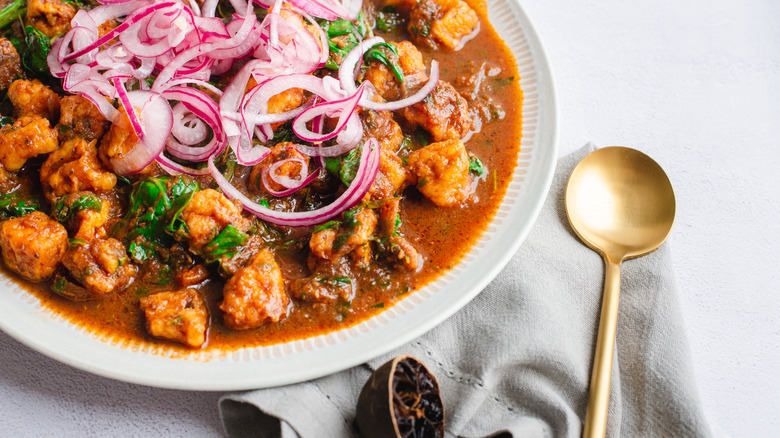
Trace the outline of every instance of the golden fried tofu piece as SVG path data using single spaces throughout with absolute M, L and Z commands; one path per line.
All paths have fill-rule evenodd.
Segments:
M 440 81 L 426 98 L 419 102 L 403 109 L 403 115 L 410 124 L 421 126 L 431 134 L 434 141 L 439 141 L 451 139 L 460 139 L 468 133 L 471 126 L 471 118 L 467 101 L 457 92 L 453 86 L 444 81 Z
M 223 290 L 223 301 L 220 305 L 226 325 L 234 329 L 243 330 L 256 328 L 268 322 L 277 322 L 286 316 L 290 304 L 290 300 L 285 291 L 284 279 L 272 252 L 266 248 L 256 254 L 249 265 L 238 270 L 226 283 Z
M 41 183 L 45 194 L 51 200 L 59 196 L 86 190 L 98 192 L 111 190 L 116 184 L 117 178 L 115 174 L 107 170 L 98 158 L 95 140 L 88 142 L 82 138 L 74 138 L 63 143 L 56 151 L 52 152 L 42 166 L 40 172 Z
M 146 326 L 149 335 L 182 343 L 192 348 L 199 348 L 205 343 L 208 324 L 208 313 L 203 299 L 196 289 L 190 288 L 178 291 L 169 291 L 152 294 L 142 298 L 140 302 L 141 308 L 145 312 Z
M 465 2 L 461 0 L 421 0 L 412 8 L 407 29 L 416 44 L 435 49 L 442 47 L 451 50 L 459 48 L 462 39 L 476 31 L 479 25 L 479 20 L 475 11 Z
M 0 161 L 5 169 L 12 172 L 21 169 L 27 160 L 36 156 L 49 153 L 58 148 L 57 131 L 51 128 L 48 120 L 40 116 L 25 116 L 18 119 L 11 125 L 7 125 L 0 128 Z
M 29 281 L 37 282 L 45 280 L 52 276 L 60 264 L 68 244 L 68 237 L 67 232 L 63 226 L 42 212 L 36 211 L 19 218 L 10 219 L 0 224 L 0 243 L 3 259 L 7 267 L 16 272 Z
M 377 215 L 373 210 L 366 208 L 362 208 L 355 216 L 355 222 L 350 224 L 345 222 L 339 228 L 327 228 L 316 232 L 311 235 L 309 246 L 312 254 L 321 259 L 328 260 L 334 262 L 361 246 L 366 245 L 373 235 L 377 225 Z M 338 237 L 343 234 L 347 237 L 342 242 Z
M 65 96 L 60 99 L 60 116 L 58 128 L 60 143 L 77 137 L 82 137 L 89 141 L 94 140 L 100 140 L 109 128 L 109 123 L 92 102 L 81 96 Z
M 8 90 L 8 96 L 16 111 L 17 116 L 21 117 L 28 116 L 38 116 L 46 118 L 52 123 L 56 122 L 58 118 L 60 109 L 60 99 L 59 95 L 36 79 L 30 80 L 18 79 L 11 83 Z
M 137 267 L 131 263 L 125 247 L 120 241 L 113 238 L 98 238 L 80 244 L 72 245 L 65 254 L 63 264 L 74 278 L 85 288 L 86 292 L 79 300 L 98 299 L 112 293 L 124 290 L 131 284 L 137 272 Z
M 469 198 L 469 166 L 468 155 L 464 146 L 460 140 L 447 140 L 429 145 L 411 153 L 408 159 L 408 166 L 410 170 L 417 178 L 417 188 L 424 196 L 440 207 L 453 207 L 461 204 Z
M 194 193 L 191 200 L 182 211 L 181 218 L 187 224 L 189 233 L 189 246 L 193 252 L 198 253 L 217 236 L 226 226 L 231 225 L 244 232 L 248 230 L 251 224 L 249 220 L 242 216 L 241 204 L 232 202 L 221 193 L 212 189 L 206 189 Z
M 34 27 L 50 38 L 54 38 L 65 34 L 71 27 L 71 21 L 77 12 L 75 7 L 70 4 L 57 0 L 29 0 L 27 3 L 27 24 Z

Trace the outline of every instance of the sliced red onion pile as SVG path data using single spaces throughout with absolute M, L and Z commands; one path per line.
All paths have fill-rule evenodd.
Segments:
M 361 0 L 291 0 L 284 4 L 279 0 L 230 0 L 236 12 L 228 23 L 215 16 L 218 0 L 193 1 L 101 0 L 101 5 L 89 11 L 81 9 L 73 19 L 71 31 L 54 41 L 48 60 L 51 73 L 62 80 L 64 90 L 90 99 L 111 123 L 126 116 L 139 141 L 123 156 L 111 159 L 113 170 L 122 175 L 139 172 L 155 160 L 169 172 L 197 175 L 211 174 L 227 196 L 242 201 L 244 208 L 269 223 L 291 226 L 308 226 L 323 223 L 359 202 L 373 183 L 379 167 L 379 147 L 375 139 L 364 140 L 357 107 L 378 110 L 396 110 L 420 101 L 434 88 L 439 78 L 438 64 L 433 60 L 429 81 L 413 95 L 395 102 L 376 102 L 371 84 L 357 85 L 354 81 L 364 52 L 385 41 L 379 37 L 366 39 L 346 56 L 336 78 L 311 75 L 324 66 L 329 57 L 327 35 L 313 17 L 334 20 L 338 18 L 356 19 L 361 7 Z M 306 160 L 292 157 L 273 164 L 261 173 L 266 189 L 271 179 L 285 190 L 268 190 L 274 196 L 287 196 L 305 186 L 319 175 L 323 157 L 338 156 L 362 146 L 357 176 L 336 201 L 318 210 L 303 212 L 278 212 L 262 206 L 247 198 L 220 173 L 213 162 L 229 145 L 240 165 L 251 166 L 263 160 L 270 151 L 265 145 L 273 138 L 275 125 L 292 120 L 295 136 L 314 145 L 296 144 L 295 148 L 301 153 L 319 159 L 320 167 L 310 173 Z M 286 112 L 270 113 L 270 98 L 293 89 L 306 90 L 307 99 L 302 106 Z M 223 91 L 209 82 L 212 77 L 223 74 L 237 61 L 245 63 Z M 279 175 L 281 165 L 298 162 L 299 175 Z M 264 19 L 258 23 L 253 4 L 270 9 Z M 99 27 L 110 20 L 117 26 L 101 35 Z M 325 117 L 336 121 L 334 129 L 323 130 Z M 206 163 L 195 168 L 180 163 Z M 246 91 L 252 78 L 258 84 Z M 119 102 L 122 112 L 110 102 Z

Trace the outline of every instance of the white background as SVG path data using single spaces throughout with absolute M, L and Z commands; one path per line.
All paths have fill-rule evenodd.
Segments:
M 698 380 L 702 402 L 714 431 L 723 436 L 744 437 L 777 436 L 780 429 L 780 180 L 780 0 L 661 0 L 657 1 L 617 0 L 521 0 L 545 47 L 554 73 L 559 103 L 560 151 L 564 155 L 590 140 L 598 146 L 622 145 L 635 147 L 649 154 L 667 171 L 677 195 L 677 219 L 669 241 L 674 259 L 687 334 Z
M 780 200 L 780 0 L 660 0 L 651 2 L 634 0 L 520 0 L 543 41 L 555 76 L 559 105 L 560 151 L 563 155 L 592 140 L 597 146 L 626 145 L 645 151 L 666 169 L 678 197 L 678 218 L 670 239 L 687 333 L 679 333 L 689 339 L 703 406 L 717 436 L 749 437 L 776 436 L 780 426 L 780 280 Z M 132 436 L 213 436 L 221 434 L 216 405 L 219 394 L 170 391 L 136 386 L 89 375 L 39 355 L 0 333 L 0 430 L 3 436 Z

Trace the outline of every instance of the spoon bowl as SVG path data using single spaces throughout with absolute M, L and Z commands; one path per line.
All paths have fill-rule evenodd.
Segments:
M 659 165 L 646 155 L 634 149 L 622 147 L 610 147 L 597 150 L 585 157 L 575 168 L 568 181 L 565 197 L 567 215 L 574 231 L 585 244 L 603 256 L 606 268 L 604 292 L 583 437 L 605 437 L 612 361 L 616 333 L 620 284 L 620 266 L 623 260 L 644 255 L 658 248 L 667 238 L 673 225 L 676 208 L 675 196 L 670 181 Z

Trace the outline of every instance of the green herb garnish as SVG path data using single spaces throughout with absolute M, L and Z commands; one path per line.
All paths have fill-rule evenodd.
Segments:
M 325 157 L 325 169 L 333 175 L 339 178 L 344 185 L 349 186 L 356 176 L 359 165 L 361 151 L 357 148 L 353 148 L 349 153 L 336 157 Z
M 479 158 L 475 156 L 468 156 L 469 166 L 469 171 L 474 174 L 478 176 L 482 176 L 486 172 L 486 168 Z
M 102 202 L 95 194 L 90 193 L 81 196 L 74 202 L 69 205 L 66 204 L 65 199 L 60 199 L 55 205 L 52 215 L 59 222 L 64 223 L 71 219 L 74 215 L 83 210 L 101 211 L 102 207 Z
M 204 247 L 203 252 L 204 256 L 208 262 L 213 262 L 224 256 L 230 257 L 236 253 L 238 247 L 245 244 L 249 239 L 248 235 L 232 225 L 227 225 L 220 234 Z
M 396 48 L 394 45 L 387 43 L 381 43 L 374 46 L 363 54 L 364 62 L 368 63 L 372 58 L 383 64 L 393 72 L 399 82 L 402 82 L 404 78 L 404 74 L 397 61 L 398 59 L 398 53 Z M 385 50 L 390 52 L 391 56 L 389 58 Z
M 23 66 L 31 72 L 40 76 L 50 76 L 47 60 L 49 52 L 51 48 L 51 40 L 41 32 L 32 26 L 25 27 L 25 36 L 24 41 L 27 46 L 27 50 L 21 55 Z
M 39 210 L 40 206 L 37 200 L 29 199 L 24 199 L 13 193 L 11 194 L 0 196 L 0 217 L 4 218 L 21 217 L 34 211 Z
M 312 230 L 312 234 L 316 233 L 323 230 L 333 228 L 337 228 L 341 225 L 341 221 L 332 220 L 322 224 L 321 224 L 317 226 Z

